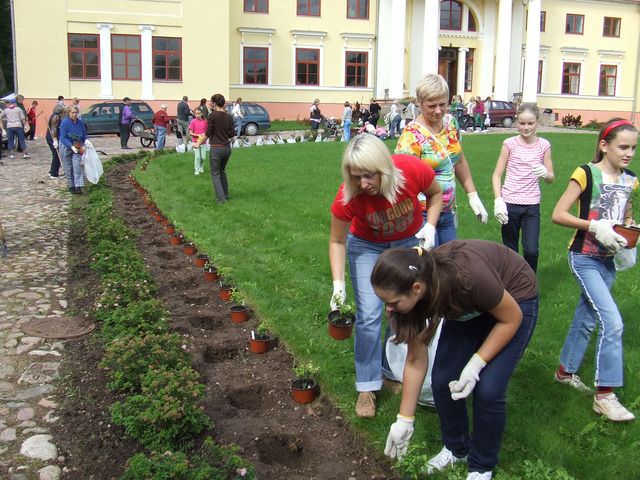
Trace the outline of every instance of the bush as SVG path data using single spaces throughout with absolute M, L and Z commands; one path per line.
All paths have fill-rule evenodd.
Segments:
M 127 305 L 113 309 L 101 309 L 96 312 L 96 318 L 102 322 L 101 335 L 106 344 L 119 337 L 132 336 L 140 337 L 145 335 L 154 334 L 158 335 L 168 331 L 169 325 L 167 320 L 168 314 L 160 301 L 155 299 L 149 299 L 131 303 Z
M 568 114 L 563 117 L 562 117 L 561 121 L 563 126 L 578 127 L 582 126 L 582 124 L 581 115 L 575 116 L 572 115 L 572 114 Z

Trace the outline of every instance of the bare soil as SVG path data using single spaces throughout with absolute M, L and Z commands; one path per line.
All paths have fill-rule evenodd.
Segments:
M 273 349 L 262 355 L 252 354 L 247 346 L 250 332 L 259 323 L 255 317 L 242 324 L 231 323 L 228 303 L 218 298 L 219 282 L 206 282 L 202 270 L 195 267 L 179 246 L 170 245 L 162 225 L 150 215 L 142 199 L 126 178 L 133 164 L 116 166 L 107 173 L 106 180 L 113 193 L 115 210 L 137 234 L 138 247 L 158 287 L 158 295 L 171 313 L 173 330 L 181 334 L 206 387 L 205 409 L 215 425 L 210 433 L 217 442 L 241 446 L 241 455 L 255 466 L 258 478 L 286 480 L 301 479 L 393 479 L 389 465 L 380 454 L 370 448 L 322 395 L 311 404 L 300 405 L 291 400 L 292 356 L 275 340 Z M 117 399 L 107 390 L 105 375 L 97 366 L 101 354 L 98 342 L 88 336 L 66 344 L 73 362 L 67 362 L 61 397 L 63 413 L 55 437 L 72 470 L 63 477 L 70 479 L 116 479 L 122 472 L 127 458 L 140 449 L 120 428 L 111 425 L 107 407 Z M 71 306 L 80 311 L 87 311 L 95 296 L 97 280 L 89 269 L 81 234 L 77 233 L 71 237 L 71 252 L 79 263 L 70 282 Z

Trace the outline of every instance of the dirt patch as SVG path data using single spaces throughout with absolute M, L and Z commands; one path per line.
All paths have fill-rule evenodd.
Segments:
M 233 324 L 229 317 L 229 305 L 218 298 L 218 282 L 206 282 L 202 273 L 182 251 L 182 247 L 170 245 L 162 224 L 153 221 L 139 195 L 126 179 L 133 165 L 121 165 L 110 170 L 105 180 L 114 193 L 114 209 L 138 235 L 137 244 L 158 288 L 158 295 L 171 313 L 173 330 L 183 336 L 192 356 L 194 368 L 200 373 L 206 388 L 205 410 L 215 424 L 211 434 L 217 442 L 238 444 L 241 448 L 241 455 L 255 465 L 258 478 L 270 478 L 282 480 L 305 479 L 388 479 L 394 477 L 385 460 L 366 445 L 324 397 L 306 406 L 297 405 L 290 396 L 292 356 L 275 341 L 275 347 L 264 355 L 251 354 L 248 347 L 249 333 L 258 324 L 255 317 L 242 324 Z M 101 353 L 89 338 L 70 343 L 73 354 L 68 356 L 83 367 L 69 374 L 68 381 L 78 386 L 84 400 L 68 399 L 68 407 L 83 409 L 87 416 L 71 419 L 73 410 L 68 411 L 60 430 L 71 428 L 70 432 L 56 431 L 63 453 L 72 458 L 66 463 L 76 466 L 75 474 L 64 478 L 109 479 L 122 473 L 124 461 L 138 448 L 119 430 L 109 425 L 107 406 L 115 400 L 106 389 L 104 375 L 95 365 Z M 80 282 L 95 282 L 86 268 Z M 86 436 L 96 437 L 96 443 L 84 442 Z M 96 457 L 101 457 L 102 463 L 96 467 Z

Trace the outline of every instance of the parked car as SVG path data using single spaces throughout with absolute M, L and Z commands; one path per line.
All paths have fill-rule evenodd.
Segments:
M 119 126 L 120 112 L 124 105 L 123 101 L 106 101 L 100 103 L 94 104 L 85 109 L 81 112 L 82 118 L 87 130 L 88 134 L 119 134 Z M 139 136 L 141 132 L 148 128 L 152 128 L 152 122 L 154 113 L 150 106 L 145 102 L 137 101 L 132 101 L 130 105 L 133 115 L 136 117 L 131 125 L 131 132 L 133 136 Z
M 489 109 L 490 125 L 495 126 L 500 125 L 506 128 L 511 127 L 515 121 L 516 115 L 516 108 L 513 102 L 496 100 L 491 100 Z
M 242 121 L 241 134 L 252 136 L 257 134 L 261 130 L 267 130 L 271 126 L 269 114 L 265 108 L 256 103 L 242 103 L 241 106 L 243 117 Z M 226 106 L 228 112 L 231 113 L 233 105 L 228 103 Z
M 2 119 L 3 126 L 2 137 L 0 141 L 0 148 L 5 149 L 9 148 L 8 147 L 8 138 L 6 130 L 7 126 L 7 122 L 5 117 L 5 119 Z M 6 108 L 6 104 L 2 101 L 0 101 L 0 112 L 1 112 Z

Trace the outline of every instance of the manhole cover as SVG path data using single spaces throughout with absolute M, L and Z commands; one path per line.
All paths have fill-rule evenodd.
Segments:
M 21 326 L 22 331 L 27 335 L 48 338 L 62 339 L 67 338 L 72 338 L 84 335 L 94 330 L 95 324 L 83 317 L 71 317 L 57 316 L 30 320 Z

